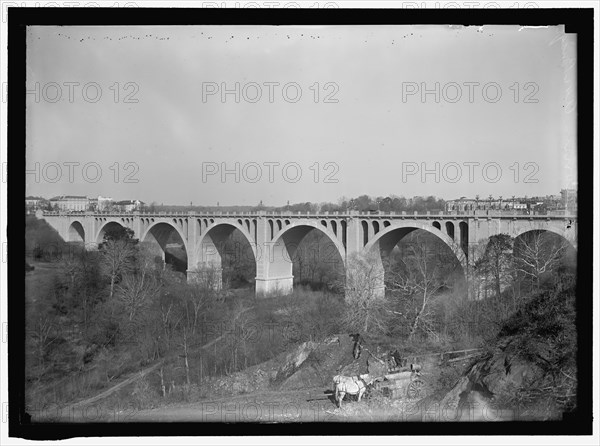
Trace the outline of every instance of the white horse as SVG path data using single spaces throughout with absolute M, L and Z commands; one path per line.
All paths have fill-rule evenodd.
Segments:
M 368 373 L 363 375 L 349 377 L 341 375 L 337 375 L 333 378 L 335 393 L 335 399 L 341 409 L 341 404 L 343 399 L 346 394 L 357 395 L 357 399 L 359 403 L 363 395 L 366 390 L 366 386 L 372 383 L 372 380 Z

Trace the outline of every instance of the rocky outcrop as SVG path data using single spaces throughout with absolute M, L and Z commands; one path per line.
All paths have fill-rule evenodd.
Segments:
M 356 375 L 367 372 L 365 357 L 355 360 L 352 356 L 353 341 L 345 334 L 331 336 L 319 343 L 310 341 L 305 342 L 294 348 L 291 352 L 282 354 L 273 359 L 228 376 L 216 378 L 205 383 L 205 387 L 222 395 L 231 395 L 251 392 L 273 388 L 284 390 L 293 390 L 328 385 L 335 374 Z
M 488 353 L 469 367 L 467 372 L 443 398 L 441 402 L 452 405 L 469 397 L 471 393 L 477 392 L 500 406 L 522 404 L 524 400 L 533 408 L 536 404 L 546 407 L 553 406 L 557 414 L 564 410 L 571 410 L 577 404 L 574 399 L 577 383 L 576 374 L 577 370 L 576 360 L 575 289 L 560 288 L 556 290 L 549 290 L 534 296 L 505 322 Z
M 469 381 L 474 384 L 479 384 L 493 395 L 499 395 L 512 389 L 518 388 L 527 382 L 531 382 L 542 378 L 543 372 L 535 363 L 503 351 L 495 351 L 493 354 L 473 365 L 467 374 Z
M 471 382 L 467 376 L 462 376 L 459 380 L 451 390 L 443 397 L 439 403 L 440 407 L 452 409 L 456 410 L 459 406 L 462 395 L 463 396 L 464 392 L 468 392 L 472 386 Z
M 311 387 L 327 386 L 331 384 L 333 376 L 340 374 L 350 376 L 367 373 L 366 357 L 362 355 L 359 359 L 354 359 L 352 354 L 353 346 L 353 340 L 346 334 L 338 334 L 330 337 L 315 346 L 299 368 L 282 383 L 279 388 L 287 390 L 293 390 Z
M 252 392 L 260 390 L 265 390 L 275 384 L 283 382 L 298 370 L 318 344 L 310 341 L 302 344 L 297 347 L 290 353 L 279 355 L 271 360 L 246 369 L 242 371 L 226 376 L 215 378 L 204 383 L 204 387 L 217 393 L 223 395 L 232 395 Z
M 303 343 L 290 353 L 283 358 L 283 363 L 278 370 L 275 379 L 277 381 L 282 381 L 288 378 L 297 371 L 306 360 L 313 350 L 317 348 L 318 344 L 310 341 L 308 341 Z

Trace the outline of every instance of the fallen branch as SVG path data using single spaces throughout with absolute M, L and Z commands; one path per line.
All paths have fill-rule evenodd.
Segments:
M 461 357 L 450 359 L 449 358 L 448 363 L 452 363 L 455 362 L 462 361 L 480 356 L 480 354 L 476 353 L 477 354 L 473 354 Z

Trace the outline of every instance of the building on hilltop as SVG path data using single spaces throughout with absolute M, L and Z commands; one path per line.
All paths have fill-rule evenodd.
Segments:
M 527 210 L 527 204 L 520 198 L 513 197 L 505 199 L 501 196 L 497 198 L 490 197 L 484 198 L 480 198 L 477 195 L 476 198 L 470 198 L 462 197 L 458 199 L 446 201 L 446 211 L 451 213 L 454 212 L 466 212 L 480 210 L 512 211 L 517 210 Z
M 43 209 L 47 209 L 49 205 L 49 201 L 42 197 L 28 196 L 25 199 L 25 206 L 27 214 L 34 214 L 36 210 Z
M 89 203 L 87 196 L 80 196 L 64 195 L 51 198 L 50 203 L 51 207 L 55 210 L 66 211 L 85 211 L 88 209 Z
M 25 202 L 26 206 L 38 206 L 44 199 L 41 197 L 28 196 L 25 198 Z
M 523 213 L 528 214 L 532 213 L 541 214 L 549 212 L 571 212 L 576 213 L 577 209 L 577 194 L 576 190 L 568 189 L 563 189 L 560 195 L 553 195 L 529 197 L 518 197 L 514 196 L 506 198 L 501 197 L 495 198 L 491 196 L 481 198 L 477 196 L 473 198 L 462 197 L 458 199 L 446 201 L 446 212 L 453 213 L 484 211 L 511 212 Z

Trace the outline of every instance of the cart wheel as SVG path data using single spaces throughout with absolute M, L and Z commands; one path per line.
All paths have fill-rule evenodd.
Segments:
M 425 385 L 423 381 L 420 379 L 414 379 L 409 385 L 407 391 L 407 396 L 411 399 L 415 399 L 419 398 L 424 397 L 425 389 L 424 390 Z

